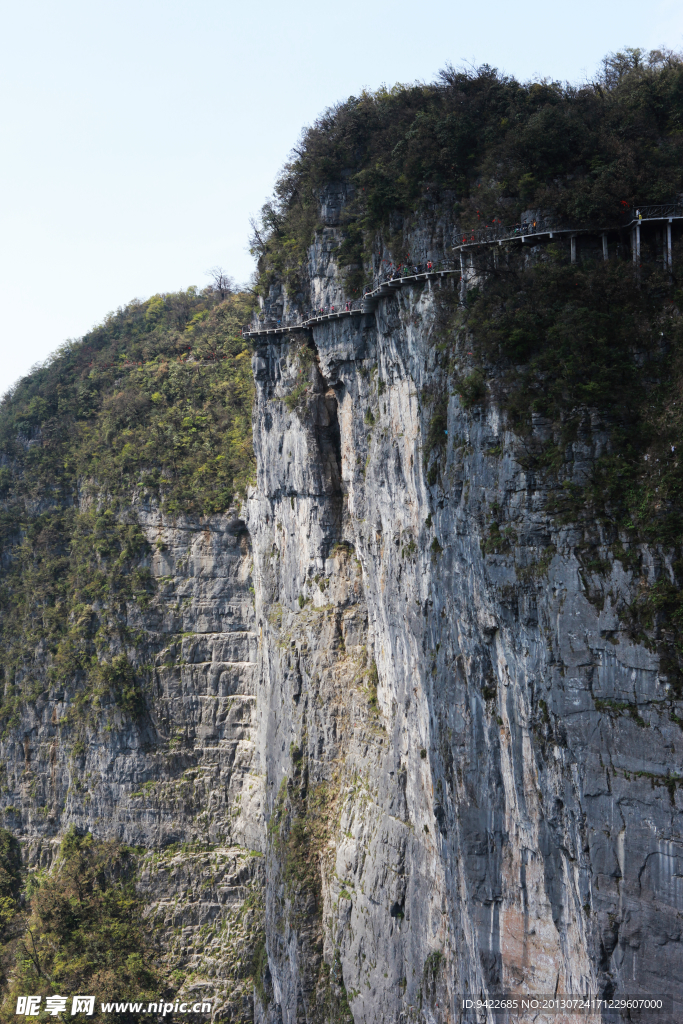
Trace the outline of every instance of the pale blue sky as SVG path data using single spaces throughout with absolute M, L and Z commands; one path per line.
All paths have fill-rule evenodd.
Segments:
M 432 79 L 445 62 L 489 63 L 523 80 L 542 76 L 577 82 L 594 74 L 604 53 L 627 46 L 683 48 L 683 6 L 672 0 L 643 4 L 641 0 L 575 0 L 569 5 L 536 0 L 477 3 L 348 0 L 334 5 L 308 0 L 246 2 L 154 0 L 27 0 L 22 4 L 5 0 L 2 9 L 0 132 L 0 287 L 2 294 L 0 393 L 68 338 L 80 336 L 112 310 L 133 298 L 208 282 L 207 269 L 218 263 L 239 280 L 247 280 L 254 266 L 246 248 L 249 214 L 257 214 L 301 129 L 330 103 L 379 84 Z

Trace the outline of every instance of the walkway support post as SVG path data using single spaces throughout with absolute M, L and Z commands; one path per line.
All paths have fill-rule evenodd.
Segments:
M 602 246 L 603 258 L 606 262 L 608 259 L 608 246 L 607 233 L 603 231 L 602 236 Z
M 641 240 L 640 231 L 640 224 L 638 221 L 632 231 L 632 252 L 633 262 L 636 280 L 636 287 L 640 289 L 640 244 Z
M 670 277 L 672 274 L 672 222 L 669 218 L 666 229 L 667 233 L 667 240 L 666 244 L 667 254 L 667 265 Z
M 574 264 L 576 263 L 576 236 L 572 234 L 571 239 L 571 263 Z

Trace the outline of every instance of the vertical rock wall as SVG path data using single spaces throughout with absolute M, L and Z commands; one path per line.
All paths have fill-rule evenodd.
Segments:
M 185 993 L 212 1000 L 214 1018 L 284 1024 L 482 1021 L 486 1015 L 462 1011 L 462 1000 L 501 991 L 521 994 L 671 994 L 681 1003 L 681 729 L 665 705 L 669 684 L 649 648 L 630 639 L 620 614 L 639 585 L 593 526 L 599 565 L 583 556 L 585 527 L 562 526 L 547 512 L 549 479 L 526 468 L 524 444 L 546 441 L 552 427 L 536 416 L 531 440 L 515 437 L 490 398 L 467 411 L 449 389 L 449 362 L 466 357 L 448 325 L 458 295 L 426 284 L 397 290 L 368 315 L 324 324 L 309 333 L 272 340 L 255 351 L 254 437 L 259 475 L 241 519 L 233 512 L 199 521 L 169 520 L 131 495 L 130 512 L 153 547 L 145 562 L 157 584 L 148 606 L 130 601 L 125 628 L 136 642 L 126 651 L 112 639 L 110 656 L 126 653 L 146 682 L 144 713 L 132 717 L 105 694 L 86 710 L 79 703 L 79 679 L 52 680 L 48 652 L 35 651 L 36 697 L 1 738 L 4 820 L 22 839 L 30 865 L 48 865 L 68 825 L 146 848 L 140 883 L 160 950 Z M 329 193 L 326 233 L 310 253 L 311 295 L 323 303 L 343 293 L 334 244 L 341 190 Z M 607 435 L 594 415 L 565 453 L 565 478 L 582 483 Z M 438 220 L 429 232 L 420 225 L 409 247 L 423 259 L 443 248 L 450 228 Z M 670 572 L 663 553 L 642 549 L 641 566 L 649 583 Z M 681 1019 L 676 1009 L 656 1019 L 665 1024 Z
M 454 339 L 444 339 L 440 309 L 453 297 L 427 286 L 399 290 L 362 321 L 336 321 L 315 329 L 312 341 L 288 337 L 258 348 L 254 361 L 258 393 L 254 432 L 259 482 L 250 500 L 248 521 L 253 544 L 259 654 L 257 740 L 265 779 L 268 828 L 266 875 L 267 992 L 256 1008 L 263 1021 L 448 1021 L 485 1019 L 461 1013 L 461 998 L 498 991 L 547 994 L 682 993 L 680 989 L 681 731 L 659 704 L 668 689 L 652 653 L 629 640 L 617 612 L 635 585 L 606 548 L 611 572 L 601 577 L 582 564 L 579 530 L 558 526 L 545 510 L 547 482 L 524 468 L 521 445 L 490 402 L 466 411 L 448 389 L 443 365 Z M 597 421 L 567 450 L 567 475 L 581 482 L 603 438 Z M 656 556 L 644 554 L 651 577 L 664 570 Z M 549 427 L 537 419 L 535 433 L 540 440 Z
M 165 518 L 155 509 L 132 500 L 131 513 L 142 528 L 154 552 L 145 559 L 155 581 L 154 595 L 146 609 L 131 600 L 124 625 L 138 643 L 126 650 L 112 641 L 111 656 L 126 653 L 146 683 L 143 712 L 136 717 L 120 710 L 112 694 L 103 694 L 90 706 L 79 703 L 80 679 L 51 680 L 49 654 L 37 650 L 33 671 L 44 684 L 34 704 L 22 709 L 19 720 L 0 740 L 4 770 L 2 799 L 6 822 L 20 838 L 30 867 L 50 866 L 64 831 L 71 826 L 146 849 L 140 882 L 161 956 L 175 973 L 179 996 L 211 1001 L 213 1017 L 250 1020 L 253 1010 L 252 957 L 262 938 L 263 860 L 262 780 L 254 769 L 257 638 L 254 627 L 251 543 L 247 530 L 235 511 L 200 521 Z

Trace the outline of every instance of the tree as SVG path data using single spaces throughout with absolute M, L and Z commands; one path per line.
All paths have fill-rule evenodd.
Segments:
M 212 278 L 212 287 L 215 292 L 219 294 L 221 301 L 224 301 L 226 298 L 235 293 L 236 289 L 234 279 L 225 272 L 221 266 L 214 266 L 207 272 Z
M 142 917 L 143 907 L 134 886 L 135 858 L 132 851 L 114 841 L 98 841 L 91 834 L 79 835 L 73 827 L 64 837 L 57 866 L 48 876 L 32 877 L 28 889 L 31 913 L 24 935 L 18 945 L 14 976 L 0 1014 L 2 1020 L 14 1019 L 17 996 L 30 992 L 45 997 L 58 993 L 63 996 L 87 993 L 98 995 L 93 1022 L 101 1018 L 99 1002 L 113 1000 L 157 1001 L 167 990 L 167 983 L 155 963 L 155 956 Z M 131 1015 L 109 1013 L 105 1019 L 111 1023 Z M 11 888 L 11 877 L 4 885 Z

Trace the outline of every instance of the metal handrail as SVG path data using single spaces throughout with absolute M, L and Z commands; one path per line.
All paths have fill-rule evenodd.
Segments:
M 420 275 L 453 269 L 455 261 L 444 257 L 443 259 L 415 264 L 408 262 L 396 265 L 392 263 L 378 275 L 376 287 L 393 280 L 399 280 Z
M 242 334 L 287 328 L 306 327 L 324 318 L 339 316 L 365 310 L 372 307 L 383 287 L 393 281 L 400 282 L 414 280 L 434 274 L 458 272 L 459 266 L 454 259 L 445 258 L 437 260 L 414 263 L 387 264 L 376 277 L 374 287 L 359 299 L 345 301 L 341 306 L 329 305 L 302 312 L 291 313 L 278 319 L 261 317 L 242 328 Z M 516 238 L 523 239 L 531 235 L 546 235 L 616 230 L 614 227 L 595 228 L 560 225 L 549 225 L 544 221 L 542 226 L 535 221 L 505 225 L 498 219 L 491 224 L 459 233 L 453 237 L 453 249 L 500 240 L 512 241 Z M 645 220 L 664 219 L 670 217 L 683 218 L 683 202 L 675 201 L 670 203 L 642 206 L 629 210 L 622 215 L 622 227 Z
M 657 219 L 663 219 L 669 217 L 679 217 L 683 216 L 683 205 L 677 201 L 669 203 L 636 207 L 622 215 L 624 223 L 629 224 L 642 220 Z
M 312 310 L 293 312 L 278 318 L 259 317 L 242 328 L 242 333 L 247 334 L 255 331 L 272 330 L 283 328 L 305 327 L 308 323 L 321 317 L 330 316 L 337 316 L 343 313 L 350 313 L 361 309 L 363 299 L 347 300 L 341 305 L 332 304 L 318 307 Z
M 542 228 L 536 221 L 528 222 L 518 222 L 512 225 L 505 225 L 499 221 L 495 223 L 466 231 L 460 231 L 454 238 L 454 245 L 467 245 L 477 242 L 485 242 L 518 237 L 524 237 L 535 234 L 547 234 L 551 232 L 559 232 L 567 228 L 557 225 L 549 227 L 545 224 Z
M 396 267 L 392 264 L 380 274 L 373 289 L 365 293 L 361 299 L 347 300 L 341 305 L 332 304 L 301 312 L 291 313 L 279 318 L 259 317 L 251 323 L 242 327 L 242 334 L 246 335 L 257 332 L 274 331 L 299 327 L 304 328 L 324 318 L 335 318 L 363 310 L 381 288 L 392 281 L 414 280 L 434 274 L 452 272 L 456 269 L 455 261 L 450 258 L 418 264 L 400 264 Z
M 453 270 L 455 266 L 454 260 L 445 259 L 437 261 L 430 261 L 420 264 L 401 264 L 396 267 L 392 264 L 380 274 L 373 289 L 365 293 L 361 299 L 349 300 L 339 305 L 331 304 L 306 311 L 288 314 L 280 318 L 270 318 L 260 317 L 242 328 L 242 334 L 287 328 L 305 327 L 323 317 L 334 317 L 362 310 L 365 304 L 374 297 L 374 293 L 391 281 L 404 281 L 408 279 Z

